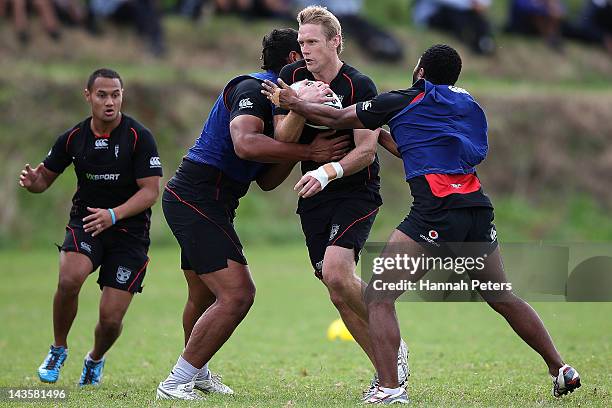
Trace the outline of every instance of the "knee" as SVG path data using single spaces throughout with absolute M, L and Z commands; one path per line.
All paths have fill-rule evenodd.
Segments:
M 515 307 L 524 301 L 512 293 L 505 293 L 502 295 L 494 297 L 496 298 L 486 300 L 489 306 L 498 313 L 502 315 L 505 315 Z
M 228 309 L 229 313 L 239 316 L 244 316 L 250 309 L 254 302 L 256 291 L 254 286 L 250 286 L 234 292 L 219 296 L 218 300 Z
M 122 319 L 112 316 L 101 316 L 99 322 L 100 327 L 104 332 L 111 333 L 116 333 L 120 331 L 122 327 Z
M 82 285 L 82 281 L 79 279 L 72 276 L 64 276 L 60 275 L 58 286 L 58 291 L 61 295 L 66 296 L 74 296 L 78 295 Z
M 325 262 L 322 272 L 323 281 L 329 290 L 331 294 L 337 294 L 341 295 L 349 289 L 351 279 L 354 279 L 353 271 L 347 268 L 343 263 L 335 261 Z

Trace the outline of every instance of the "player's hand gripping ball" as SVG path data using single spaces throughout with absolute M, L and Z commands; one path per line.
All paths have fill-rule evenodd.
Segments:
M 327 87 L 328 91 L 326 94 L 326 96 L 333 99 L 322 103 L 322 104 L 333 107 L 337 109 L 342 109 L 342 104 L 338 96 L 332 90 Z M 304 80 L 293 83 L 290 87 L 295 90 L 298 96 L 302 97 L 302 87 L 308 87 L 315 86 L 316 82 L 309 80 Z M 329 129 L 328 127 L 310 122 L 306 121 L 306 125 L 318 129 L 323 129 L 321 130 Z M 308 98 L 305 99 L 308 100 Z

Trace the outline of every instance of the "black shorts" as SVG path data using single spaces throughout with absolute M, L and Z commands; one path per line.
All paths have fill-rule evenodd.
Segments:
M 413 209 L 397 228 L 399 230 L 417 242 L 424 243 L 424 247 L 435 253 L 458 256 L 461 250 L 474 250 L 488 254 L 492 253 L 498 246 L 496 227 L 493 223 L 494 217 L 494 210 L 489 207 L 470 207 L 441 210 L 434 213 L 422 214 Z M 471 243 L 467 246 L 461 246 L 460 243 Z
M 133 293 L 142 292 L 142 285 L 149 260 L 148 255 L 149 241 L 148 237 L 143 237 L 133 234 L 122 228 L 115 226 L 104 231 L 95 237 L 84 231 L 82 219 L 72 218 L 66 228 L 65 238 L 60 250 L 68 252 L 76 252 L 86 255 L 91 261 L 93 265 L 92 273 L 100 266 L 100 270 L 97 282 L 101 289 L 106 286 Z
M 234 192 L 240 186 L 232 186 L 226 178 L 225 184 L 217 183 L 219 171 L 211 167 L 183 161 L 177 173 L 169 182 L 165 189 L 162 199 L 163 212 L 166 220 L 181 248 L 181 269 L 192 270 L 197 274 L 211 273 L 228 267 L 228 258 L 246 266 L 247 261 L 243 253 L 243 248 L 233 224 L 238 199 Z
M 354 249 L 356 264 L 359 259 L 359 254 L 368 237 L 379 208 L 378 203 L 373 201 L 358 199 L 342 199 L 329 202 L 299 214 L 311 263 L 318 278 L 322 280 L 322 270 L 324 255 L 328 246 L 338 246 L 349 249 Z

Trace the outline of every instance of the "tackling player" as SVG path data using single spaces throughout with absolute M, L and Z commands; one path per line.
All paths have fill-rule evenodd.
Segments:
M 380 94 L 373 99 L 339 110 L 303 101 L 284 83 L 281 89 L 266 81 L 264 93 L 284 107 L 331 128 L 364 128 L 375 129 L 385 124 L 390 126 L 392 139 L 386 131 L 382 136 L 382 143 L 402 160 L 414 200 L 410 213 L 391 235 L 383 255 L 392 256 L 398 245 L 406 255 L 414 258 L 439 248 L 457 254 L 450 244 L 462 242 L 473 243 L 479 252 L 487 255 L 483 271 L 469 271 L 471 278 L 490 282 L 507 283 L 497 240 L 492 204 L 483 191 L 474 168 L 486 157 L 488 148 L 486 116 L 466 90 L 454 86 L 461 72 L 461 58 L 454 49 L 446 45 L 436 45 L 424 52 L 414 69 L 412 88 Z M 581 386 L 578 372 L 563 361 L 537 313 L 524 301 L 508 290 L 496 291 L 480 290 L 480 294 L 489 305 L 506 319 L 515 332 L 543 358 L 553 379 L 553 395 L 559 397 Z M 406 391 L 400 388 L 395 367 L 395 357 L 401 340 L 394 304 L 401 291 L 376 291 L 372 284 L 366 291 L 371 337 L 381 386 L 367 403 L 407 403 Z M 394 283 L 407 278 L 416 281 L 428 271 L 423 269 L 410 276 L 398 271 L 385 272 L 387 281 Z M 334 169 L 325 167 L 327 176 L 333 180 L 337 175 Z M 325 87 L 310 87 L 310 91 L 326 94 Z M 319 181 L 303 181 L 316 185 Z M 315 191 L 322 187 L 314 185 Z
M 363 281 L 354 273 L 360 252 L 367 239 L 382 200 L 380 195 L 379 162 L 376 154 L 378 131 L 349 129 L 336 132 L 336 136 L 349 135 L 352 149 L 341 161 L 325 164 L 336 173 L 335 180 L 327 186 L 328 179 L 319 163 L 302 160 L 301 167 L 304 177 L 317 178 L 323 191 L 315 195 L 307 186 L 299 190 L 298 212 L 314 274 L 326 285 L 331 300 L 354 338 L 374 364 L 374 357 L 368 332 L 368 317 L 362 294 Z M 337 18 L 325 8 L 318 6 L 311 6 L 300 11 L 297 17 L 299 28 L 298 39 L 304 58 L 283 68 L 279 76 L 287 85 L 306 80 L 326 82 L 345 106 L 372 99 L 378 92 L 372 80 L 339 58 L 343 48 L 342 28 Z M 322 131 L 295 113 L 282 109 L 275 109 L 275 138 L 280 141 L 308 143 Z M 400 383 L 405 384 L 408 375 L 407 348 L 402 341 L 398 355 L 397 366 Z M 375 375 L 369 388 L 364 394 L 364 398 L 374 391 L 378 382 Z
M 308 145 L 277 142 L 272 137 L 272 105 L 260 92 L 262 80 L 275 81 L 282 66 L 302 58 L 294 29 L 276 29 L 262 39 L 263 72 L 239 76 L 231 80 L 225 87 L 211 110 L 200 136 L 184 158 L 174 177 L 167 184 L 163 197 L 163 209 L 165 217 L 181 248 L 181 266 L 188 284 L 188 297 L 183 316 L 186 346 L 170 374 L 157 388 L 157 399 L 202 399 L 193 388 L 206 392 L 234 393 L 209 372 L 208 362 L 229 337 L 248 312 L 254 300 L 255 289 L 240 240 L 234 228 L 234 217 L 240 198 L 246 194 L 252 181 L 256 181 L 263 190 L 271 190 L 280 184 L 288 175 L 296 161 L 307 160 L 323 163 L 343 157 L 348 147 L 346 138 L 329 139 L 324 136 L 317 138 Z M 279 163 L 271 166 L 263 163 Z
M 123 84 L 119 75 L 111 69 L 99 69 L 92 73 L 87 82 L 85 97 L 91 108 L 92 115 L 60 136 L 43 162 L 33 169 L 28 163 L 20 174 L 19 185 L 33 193 L 40 193 L 46 190 L 69 165 L 73 163 L 77 179 L 77 190 L 73 197 L 69 220 L 64 241 L 60 249 L 59 281 L 53 304 L 54 341 L 46 358 L 38 370 L 40 381 L 55 384 L 68 354 L 67 336 L 76 315 L 79 292 L 87 277 L 99 267 L 98 283 L 102 291 L 93 349 L 86 355 L 79 385 L 96 385 L 100 383 L 105 362 L 105 355 L 121 333 L 122 321 L 134 294 L 141 291 L 148 263 L 149 233 L 151 207 L 159 197 L 159 181 L 162 174 L 161 164 L 153 136 L 148 130 L 134 119 L 122 113 Z

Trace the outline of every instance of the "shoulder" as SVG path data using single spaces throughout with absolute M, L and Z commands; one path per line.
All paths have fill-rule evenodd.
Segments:
M 76 124 L 62 133 L 58 138 L 58 142 L 60 142 L 64 144 L 67 153 L 72 141 L 74 141 L 78 134 L 85 130 L 89 129 L 89 123 L 90 117 L 81 122 Z
M 152 132 L 140 122 L 130 116 L 124 114 L 124 118 L 126 122 L 126 128 L 128 132 L 135 132 L 139 135 L 152 135 Z
M 251 77 L 246 77 L 236 82 L 232 89 L 228 90 L 228 93 L 237 92 L 244 92 L 256 90 L 257 92 L 261 91 L 261 81 L 255 78 Z
M 300 60 L 290 64 L 286 65 L 281 71 L 279 77 L 283 79 L 286 83 L 290 84 L 308 78 L 308 71 L 306 68 L 306 64 L 304 60 Z
M 371 78 L 357 70 L 357 69 L 345 63 L 340 73 L 349 83 L 355 94 L 357 101 L 374 97 L 377 93 L 377 88 Z

